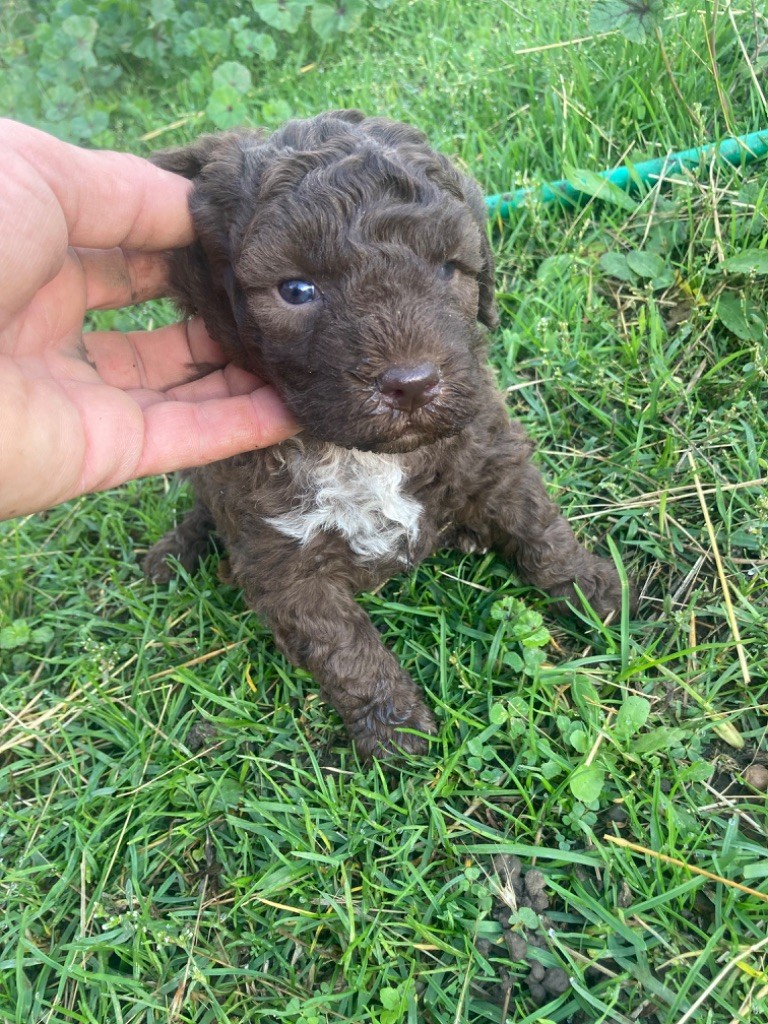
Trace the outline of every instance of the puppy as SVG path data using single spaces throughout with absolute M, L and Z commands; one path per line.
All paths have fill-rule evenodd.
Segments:
M 621 584 L 614 565 L 583 548 L 548 496 L 530 457 L 532 446 L 519 423 L 511 421 L 486 363 L 486 332 L 495 327 L 493 261 L 486 234 L 486 213 L 479 187 L 429 147 L 423 134 L 412 127 L 350 110 L 289 122 L 271 136 L 249 129 L 204 137 L 189 147 L 157 154 L 157 164 L 195 180 L 190 203 L 199 241 L 170 255 L 173 293 L 184 312 L 198 314 L 235 362 L 271 382 L 304 430 L 297 438 L 192 471 L 197 504 L 183 522 L 150 550 L 143 568 L 158 583 L 170 577 L 169 555 L 192 570 L 216 533 L 228 549 L 232 576 L 287 658 L 310 672 L 340 715 L 362 758 L 423 750 L 436 724 L 418 688 L 387 648 L 355 598 L 443 547 L 492 548 L 515 565 L 520 578 L 564 601 L 578 602 L 577 587 L 601 617 L 621 608 Z

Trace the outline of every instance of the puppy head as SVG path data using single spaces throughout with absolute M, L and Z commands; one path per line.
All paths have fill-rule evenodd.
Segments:
M 484 358 L 484 327 L 495 327 L 492 257 L 485 233 L 485 210 L 479 188 L 427 145 L 424 136 L 412 127 L 343 110 L 288 123 L 269 138 L 252 130 L 205 137 L 189 148 L 158 154 L 155 162 L 195 180 L 190 205 L 200 241 L 175 255 L 171 281 L 184 308 L 202 314 L 208 329 L 237 362 L 270 381 L 307 432 L 334 444 L 383 452 L 404 452 L 460 431 L 477 413 Z

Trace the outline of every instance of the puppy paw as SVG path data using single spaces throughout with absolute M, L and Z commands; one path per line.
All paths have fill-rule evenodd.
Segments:
M 622 605 L 622 584 L 614 563 L 609 559 L 595 557 L 586 571 L 581 574 L 574 584 L 570 582 L 552 590 L 553 596 L 564 598 L 555 605 L 558 612 L 566 612 L 568 608 L 566 601 L 578 608 L 581 602 L 576 591 L 576 587 L 599 617 L 604 620 L 610 617 L 614 621 L 620 616 Z M 638 601 L 637 588 L 630 578 L 629 583 L 629 603 L 630 615 L 636 611 Z
M 167 556 L 174 553 L 166 548 L 165 544 L 161 541 L 150 549 L 142 563 L 142 571 L 146 579 L 155 584 L 167 584 L 176 573 L 167 560 Z
M 158 584 L 166 584 L 177 575 L 177 568 L 169 562 L 169 558 L 176 559 L 188 572 L 196 568 L 201 553 L 197 550 L 191 550 L 189 545 L 182 541 L 175 530 L 166 535 L 149 550 L 142 563 L 142 570 L 146 578 L 151 582 Z
M 437 732 L 434 717 L 421 699 L 414 694 L 415 686 L 409 694 L 395 693 L 385 700 L 371 704 L 353 721 L 348 721 L 347 725 L 359 757 L 366 762 L 374 758 L 380 760 L 391 759 L 403 754 L 409 755 L 427 753 L 428 742 L 422 734 L 433 735 Z

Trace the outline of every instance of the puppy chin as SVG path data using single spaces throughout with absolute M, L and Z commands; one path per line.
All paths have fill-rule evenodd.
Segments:
M 358 436 L 348 433 L 328 432 L 308 427 L 304 430 L 305 435 L 310 434 L 318 441 L 329 443 L 340 448 L 376 454 L 407 454 L 435 441 L 437 437 L 426 437 L 420 434 L 410 433 L 402 436 L 385 438 L 380 437 Z
M 351 447 L 377 454 L 407 454 L 434 442 L 438 438 L 426 439 L 420 436 L 405 436 L 394 440 L 373 442 L 351 445 Z
M 459 433 L 466 427 L 467 422 L 453 423 L 450 427 L 444 426 L 440 429 L 427 430 L 421 429 L 406 429 L 396 434 L 362 437 L 328 438 L 333 443 L 341 447 L 379 454 L 406 454 L 431 445 Z
M 466 401 L 461 409 L 439 410 L 435 413 L 424 409 L 412 414 L 397 413 L 383 408 L 374 412 L 346 409 L 339 405 L 333 411 L 334 415 L 323 417 L 319 402 L 295 401 L 291 395 L 283 395 L 284 400 L 302 426 L 305 436 L 343 448 L 378 454 L 406 454 L 456 435 L 465 429 L 477 415 L 479 410 Z M 308 410 L 317 410 L 318 414 L 314 416 Z

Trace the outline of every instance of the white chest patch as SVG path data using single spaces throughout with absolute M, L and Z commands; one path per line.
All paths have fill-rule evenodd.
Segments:
M 321 531 L 338 532 L 347 542 L 354 553 L 365 560 L 395 555 L 408 562 L 408 553 L 418 536 L 422 505 L 403 492 L 405 474 L 396 456 L 348 450 L 329 444 L 310 452 L 295 442 L 284 447 L 286 463 L 301 496 L 298 505 L 285 514 L 265 519 L 274 529 L 304 545 Z

